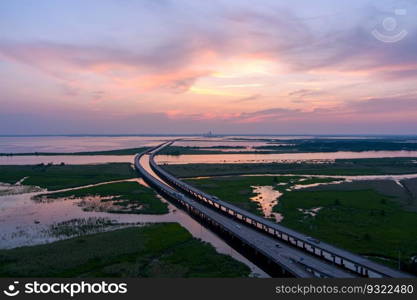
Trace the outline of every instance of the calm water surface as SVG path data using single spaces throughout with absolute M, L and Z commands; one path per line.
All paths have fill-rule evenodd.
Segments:
M 161 164 L 177 164 L 200 163 L 260 163 L 310 161 L 313 163 L 328 163 L 336 159 L 380 158 L 405 157 L 417 157 L 417 151 L 377 151 L 355 152 L 341 152 L 309 153 L 293 153 L 271 154 L 236 154 L 182 155 L 177 156 L 167 155 L 160 155 L 156 156 L 156 161 Z M 28 164 L 51 163 L 58 164 L 62 162 L 66 164 L 94 164 L 116 162 L 125 162 L 132 163 L 134 155 L 87 155 L 83 156 L 69 155 L 60 155 L 58 156 L 0 156 L 0 165 L 23 165 Z
M 22 246 L 39 244 L 52 242 L 60 239 L 46 234 L 50 225 L 73 219 L 102 218 L 106 218 L 121 223 L 139 223 L 143 224 L 147 223 L 176 222 L 180 224 L 190 232 L 193 236 L 211 244 L 219 252 L 233 257 L 249 266 L 253 274 L 262 277 L 268 277 L 268 275 L 233 249 L 216 235 L 205 228 L 181 210 L 175 207 L 161 197 L 162 201 L 167 202 L 169 209 L 169 213 L 162 215 L 126 214 L 109 213 L 97 211 L 85 211 L 78 205 L 85 199 L 77 198 L 70 198 L 58 199 L 48 202 L 35 201 L 31 198 L 48 191 L 44 190 L 30 193 L 0 196 L 0 248 L 12 248 Z M 0 188 L 4 190 L 10 189 L 11 185 L 3 185 Z M 137 181 L 141 184 L 147 185 L 140 179 L 131 179 L 130 181 Z M 66 189 L 60 191 L 67 191 L 72 189 Z M 96 185 L 88 185 L 87 188 Z
M 204 147 L 227 146 L 242 146 L 251 149 L 255 146 L 260 146 L 267 145 L 269 140 L 275 140 L 275 144 L 280 141 L 302 139 L 314 139 L 314 136 L 225 136 L 223 137 L 181 136 L 93 136 L 0 136 L 0 153 L 21 153 L 44 152 L 57 152 L 61 153 L 95 151 L 100 151 L 147 146 L 153 146 L 167 140 L 178 139 L 182 139 L 175 144 L 179 146 L 195 146 Z M 329 136 L 325 138 L 344 139 L 348 138 L 363 139 L 377 138 L 375 137 L 333 137 Z
M 163 164 L 204 163 L 258 163 L 281 162 L 287 162 L 311 160 L 319 162 L 322 161 L 340 159 L 376 158 L 403 157 L 417 157 L 417 151 L 368 151 L 360 152 L 340 151 L 338 152 L 308 153 L 291 153 L 269 154 L 221 154 L 199 155 L 181 155 L 177 156 L 163 155 L 159 155 L 155 158 L 157 162 Z
M 73 152 L 96 151 L 110 150 L 128 148 L 132 148 L 157 145 L 163 141 L 174 139 L 171 137 L 152 137 L 130 136 L 54 136 L 33 136 L 11 137 L 4 137 L 0 136 L 0 153 L 21 153 L 44 152 Z
M 123 223 L 143 223 L 178 222 L 194 236 L 212 244 L 218 252 L 230 255 L 246 264 L 256 273 L 266 277 L 266 274 L 235 251 L 213 233 L 205 228 L 185 213 L 168 203 L 170 213 L 163 215 L 114 214 L 97 211 L 83 211 L 79 204 L 82 199 L 60 199 L 50 202 L 37 202 L 31 198 L 46 191 L 30 190 L 25 193 L 2 195 L 10 187 L 3 185 L 0 189 L 0 248 L 11 248 L 19 246 L 51 242 L 58 238 L 45 235 L 45 230 L 52 224 L 79 218 L 107 218 Z M 63 152 L 96 151 L 157 145 L 165 140 L 171 140 L 171 137 L 0 137 L 0 153 L 22 152 Z M 157 162 L 162 163 L 176 164 L 191 163 L 258 163 L 298 161 L 309 160 L 318 163 L 324 161 L 330 162 L 335 159 L 398 157 L 417 157 L 417 151 L 370 151 L 364 152 L 304 153 L 274 154 L 229 154 L 205 155 L 157 156 Z M 92 164 L 115 162 L 133 163 L 134 155 L 117 156 L 113 155 L 93 156 L 79 156 L 61 155 L 59 156 L 14 156 L 0 157 L 0 164 L 37 164 L 41 163 Z M 264 145 L 266 141 L 236 140 L 242 137 L 217 137 L 207 138 L 197 137 L 193 138 L 187 137 L 187 141 L 177 142 L 183 146 L 190 146 L 213 147 L 222 145 L 235 146 L 244 146 L 246 150 L 257 145 Z M 259 202 L 265 215 L 274 217 L 278 220 L 282 216 L 273 214 L 271 210 L 273 205 L 277 203 L 280 194 L 269 187 L 253 186 L 254 191 L 257 195 L 251 200 Z M 340 176 L 348 180 L 381 179 L 383 176 Z M 282 137 L 272 137 L 276 139 L 310 138 L 297 136 L 293 137 L 286 136 Z M 385 175 L 394 181 L 404 177 Z M 243 137 L 250 140 L 268 137 Z M 142 180 L 133 178 L 141 184 L 145 184 Z M 403 175 L 408 177 L 417 175 Z
M 41 156 L 0 156 L 0 165 L 30 165 L 43 163 L 46 164 L 51 163 L 55 164 L 59 164 L 62 162 L 66 164 L 90 164 L 117 163 L 133 163 L 134 155 L 83 155 L 79 156 L 75 155 L 68 155 L 46 156 Z

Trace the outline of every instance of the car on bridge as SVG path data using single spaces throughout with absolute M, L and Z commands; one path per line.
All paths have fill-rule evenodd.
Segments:
M 312 237 L 307 237 L 307 240 L 316 244 L 319 244 L 320 242 L 321 241 L 317 239 Z

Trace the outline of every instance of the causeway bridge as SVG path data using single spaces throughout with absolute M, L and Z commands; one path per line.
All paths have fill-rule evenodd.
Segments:
M 395 270 L 367 259 L 361 256 L 307 236 L 244 210 L 236 206 L 204 192 L 180 180 L 159 166 L 154 160 L 155 155 L 164 148 L 171 145 L 176 141 L 171 141 L 150 149 L 135 156 L 135 168 L 147 183 L 173 203 L 183 209 L 191 216 L 223 238 L 237 250 L 259 265 L 274 277 L 298 277 L 302 278 L 317 277 L 349 278 L 356 277 L 370 277 L 379 278 L 386 277 L 399 278 L 414 277 L 409 274 Z

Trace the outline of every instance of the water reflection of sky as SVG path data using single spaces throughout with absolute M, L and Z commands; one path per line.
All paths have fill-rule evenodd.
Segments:
M 162 164 L 166 163 L 171 164 L 196 163 L 259 163 L 296 161 L 311 160 L 316 160 L 316 164 L 326 160 L 343 159 L 372 158 L 404 157 L 417 157 L 417 151 L 368 151 L 360 152 L 340 151 L 338 152 L 308 153 L 290 153 L 268 154 L 218 154 L 196 155 L 178 155 L 180 156 L 159 155 L 156 157 L 156 161 Z
M 172 139 L 172 137 L 151 137 L 129 136 L 112 136 L 114 137 L 104 136 L 35 136 L 29 137 L 0 137 L 0 153 L 19 153 L 42 152 L 71 152 L 94 151 L 112 150 L 116 149 L 131 148 L 146 146 L 153 146 L 158 144 L 167 139 Z
M 32 200 L 32 197 L 41 193 L 45 193 L 45 191 L 37 191 L 39 192 L 0 196 L 0 249 L 53 242 L 59 238 L 55 236 L 51 236 L 47 234 L 49 226 L 58 223 L 74 219 L 105 218 L 121 223 L 139 223 L 144 224 L 149 223 L 172 222 L 176 222 L 188 230 L 193 236 L 211 244 L 220 253 L 226 254 L 244 263 L 250 267 L 253 273 L 257 274 L 261 277 L 268 277 L 268 275 L 234 250 L 216 235 L 204 227 L 181 210 L 168 203 L 169 213 L 161 215 L 132 214 L 124 213 L 122 214 L 97 211 L 85 211 L 79 206 L 80 198 L 73 198 L 58 199 L 48 202 L 41 202 Z M 141 184 L 145 184 L 142 179 L 130 179 L 129 181 L 137 181 Z M 11 185 L 3 185 L 0 190 L 10 189 Z M 161 201 L 167 201 L 161 197 Z
M 264 163 L 277 162 L 279 163 L 308 161 L 311 163 L 332 163 L 333 160 L 338 159 L 378 158 L 401 157 L 408 157 L 412 158 L 417 157 L 417 151 L 368 151 L 364 152 L 336 152 L 314 153 L 291 153 L 269 154 L 215 154 L 193 155 L 181 155 L 177 156 L 167 155 L 160 155 L 156 156 L 156 161 L 161 164 L 176 164 L 199 163 Z M 133 163 L 134 155 L 88 155 L 82 156 L 66 155 L 52 156 L 0 156 L 0 165 L 23 165 L 45 163 L 59 164 L 63 162 L 66 164 L 90 164 L 111 163 L 115 162 L 124 163 Z
M 279 141 L 299 139 L 314 139 L 314 136 L 217 136 L 210 137 L 194 136 L 196 137 L 188 136 L 124 136 L 0 136 L 0 153 L 19 153 L 42 152 L 63 152 L 99 151 L 148 146 L 153 146 L 166 140 L 170 140 L 179 138 L 184 139 L 175 144 L 179 146 L 198 146 L 202 147 L 223 146 L 242 146 L 249 147 L 266 145 L 268 141 L 272 139 Z M 329 136 L 325 138 L 343 139 L 350 138 L 361 139 L 373 137 L 333 137 Z

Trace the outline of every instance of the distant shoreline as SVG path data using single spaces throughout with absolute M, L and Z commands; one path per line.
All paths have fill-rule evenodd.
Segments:
M 136 137 L 179 137 L 183 136 L 190 137 L 207 137 L 206 135 L 200 134 L 0 134 L 0 137 Z M 256 137 L 257 136 L 262 137 L 297 136 L 327 137 L 412 137 L 417 138 L 417 134 L 313 134 L 309 133 L 301 134 L 300 133 L 294 134 L 288 134 L 290 133 L 282 134 L 235 134 L 232 133 L 228 134 L 217 134 L 209 137 L 228 137 L 237 136 L 235 137 L 243 136 L 247 137 L 248 136 Z

